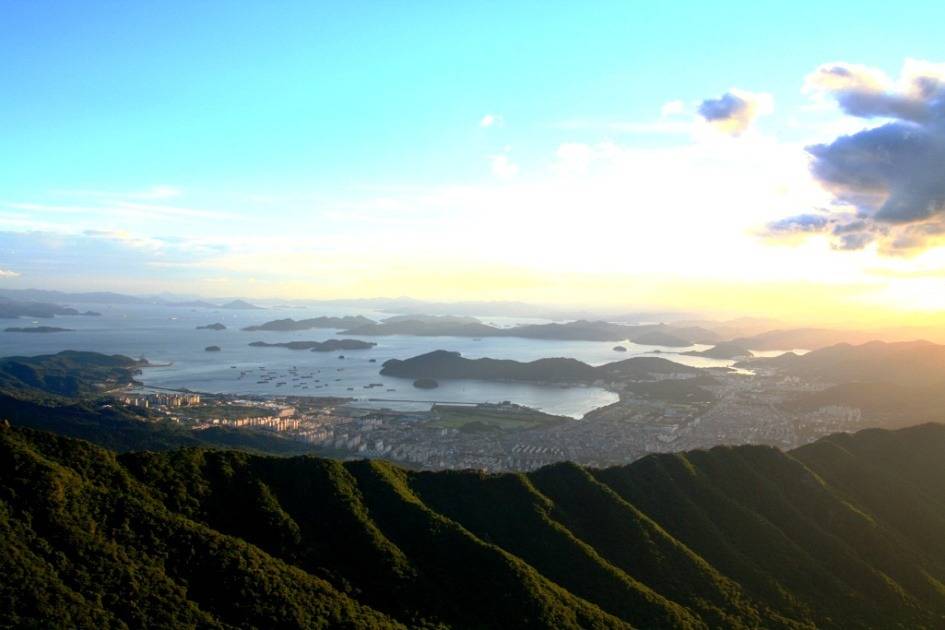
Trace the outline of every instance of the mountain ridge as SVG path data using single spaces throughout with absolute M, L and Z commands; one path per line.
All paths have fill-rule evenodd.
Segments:
M 650 456 L 625 466 L 593 470 L 562 462 L 530 473 L 485 474 L 473 471 L 414 472 L 377 460 L 341 462 L 307 456 L 282 458 L 199 448 L 117 455 L 84 442 L 0 424 L 0 522 L 3 574 L 19 578 L 0 580 L 7 618 L 20 623 L 140 623 L 143 619 L 208 626 L 465 627 L 847 628 L 935 628 L 945 620 L 945 544 L 939 535 L 945 525 L 945 426 L 929 424 L 896 431 L 874 430 L 829 437 L 787 453 L 768 447 L 718 447 L 704 451 Z M 135 591 L 121 585 L 134 575 L 145 579 Z

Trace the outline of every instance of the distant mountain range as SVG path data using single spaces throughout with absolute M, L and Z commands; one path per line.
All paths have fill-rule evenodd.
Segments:
M 881 382 L 912 386 L 945 384 L 945 346 L 923 341 L 889 343 L 874 341 L 860 345 L 839 344 L 802 355 L 788 353 L 772 358 L 756 358 L 739 365 L 752 368 L 775 368 L 784 373 L 829 383 L 866 382 Z
M 164 304 L 168 306 L 202 308 L 243 309 L 260 309 L 264 308 L 241 299 L 231 299 L 219 304 L 203 300 L 169 300 L 163 297 L 151 296 L 134 296 L 110 292 L 84 292 L 74 293 L 58 291 L 31 289 L 0 289 L 0 310 L 4 301 L 55 303 L 114 304 Z
M 61 306 L 57 304 L 34 301 L 18 301 L 5 297 L 0 296 L 0 319 L 14 319 L 23 317 L 36 318 L 51 318 L 57 316 L 96 316 L 100 314 L 92 311 L 81 312 L 74 308 Z
M 383 462 L 261 457 L 241 452 L 198 449 L 116 454 L 82 441 L 0 424 L 0 591 L 3 622 L 13 627 L 56 627 L 611 628 L 770 628 L 774 629 L 939 628 L 945 615 L 945 492 L 945 427 L 940 425 L 832 436 L 786 454 L 770 447 L 732 447 L 648 457 L 626 466 L 595 470 L 564 463 L 525 474 L 484 474 L 475 471 L 415 472 Z
M 814 350 L 841 343 L 856 344 L 861 344 L 878 339 L 878 333 L 874 331 L 840 330 L 823 328 L 796 328 L 771 330 L 751 336 L 733 339 L 732 343 L 747 348 L 758 350 L 782 350 L 801 349 Z
M 717 338 L 710 330 L 692 327 L 678 328 L 665 325 L 627 325 L 608 322 L 579 320 L 565 323 L 527 324 L 506 328 L 501 328 L 485 324 L 473 318 L 459 318 L 448 316 L 418 318 L 409 316 L 403 316 L 349 329 L 342 334 L 357 336 L 411 335 L 418 336 L 493 337 L 516 337 L 542 339 L 591 341 L 616 341 L 629 340 L 637 343 L 675 347 L 684 347 L 699 343 L 715 342 Z

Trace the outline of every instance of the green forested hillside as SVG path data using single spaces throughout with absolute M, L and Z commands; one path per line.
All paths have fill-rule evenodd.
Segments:
M 23 428 L 0 428 L 0 620 L 6 626 L 163 627 L 233 627 L 688 628 L 945 628 L 945 425 L 926 425 L 893 432 L 876 430 L 830 437 L 787 454 L 767 447 L 737 447 L 648 457 L 628 466 L 597 470 L 562 463 L 527 474 L 486 475 L 475 472 L 415 472 L 377 461 L 341 462 L 310 457 L 279 458 L 200 448 L 117 454 L 81 441 Z
M 31 356 L 12 356 L 0 358 L 0 393 L 20 397 L 62 397 L 71 398 L 98 394 L 105 390 L 131 384 L 143 363 L 125 356 L 67 350 L 56 354 Z

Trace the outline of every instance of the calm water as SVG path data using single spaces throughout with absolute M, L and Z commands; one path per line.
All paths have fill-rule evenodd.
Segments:
M 617 399 L 615 394 L 596 387 L 563 388 L 533 385 L 471 381 L 442 381 L 436 390 L 416 390 L 410 380 L 378 375 L 383 362 L 392 358 L 404 359 L 437 349 L 456 351 L 469 358 L 487 357 L 527 361 L 548 357 L 570 357 L 595 365 L 658 351 L 673 352 L 679 350 L 621 342 L 629 351 L 621 354 L 612 350 L 615 343 L 497 338 L 410 337 L 404 336 L 365 338 L 378 344 L 374 349 L 325 353 L 247 346 L 252 341 L 276 342 L 338 338 L 337 331 L 321 329 L 296 332 L 245 332 L 239 328 L 279 318 L 305 318 L 323 315 L 364 315 L 378 320 L 388 314 L 356 309 L 271 309 L 255 311 L 235 311 L 159 306 L 76 304 L 77 308 L 102 312 L 102 317 L 61 317 L 36 323 L 74 329 L 74 331 L 48 334 L 0 333 L 0 356 L 43 354 L 69 349 L 121 354 L 173 365 L 145 369 L 140 379 L 148 385 L 217 393 L 334 396 L 354 397 L 366 405 L 408 409 L 428 409 L 429 402 L 410 403 L 406 400 L 476 402 L 509 400 L 553 413 L 576 417 Z M 731 362 L 662 353 L 665 358 L 699 367 L 728 366 Z M 506 326 L 535 321 L 485 317 L 483 321 Z M 29 319 L 0 320 L 0 327 L 34 325 Z M 196 326 L 220 322 L 229 328 L 223 331 L 196 330 Z M 276 378 L 259 384 L 262 368 Z M 223 351 L 210 353 L 203 351 L 209 345 L 219 345 Z M 364 389 L 370 383 L 383 383 L 382 387 Z M 368 401 L 370 397 L 397 401 Z

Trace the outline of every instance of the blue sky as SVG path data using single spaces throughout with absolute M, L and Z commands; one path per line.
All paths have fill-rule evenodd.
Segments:
M 906 59 L 942 61 L 941 31 L 945 9 L 940 3 L 604 3 L 424 3 L 0 2 L 0 205 L 0 269 L 12 272 L 2 282 L 13 285 L 76 285 L 75 265 L 57 265 L 57 258 L 84 261 L 102 288 L 166 290 L 168 282 L 196 292 L 339 294 L 376 291 L 439 294 L 445 287 L 410 276 L 426 264 L 414 256 L 423 239 L 404 238 L 404 252 L 387 241 L 419 233 L 434 241 L 477 224 L 475 203 L 538 204 L 558 180 L 562 147 L 615 145 L 622 151 L 692 149 L 691 123 L 700 102 L 735 88 L 771 98 L 772 110 L 752 123 L 758 134 L 784 146 L 829 140 L 842 125 L 842 112 L 813 109 L 804 79 L 823 63 L 844 61 L 882 70 L 895 79 Z M 446 266 L 458 272 L 442 281 L 454 286 L 470 268 L 514 269 L 520 277 L 561 271 L 554 265 L 529 263 L 543 254 L 491 258 L 482 252 L 459 257 L 453 244 Z M 370 260 L 369 251 L 351 255 L 365 240 L 405 270 L 384 283 L 366 283 L 356 260 Z M 308 274 L 277 282 L 278 268 L 264 263 L 288 249 Z M 260 262 L 259 267 L 211 262 L 223 249 Z M 615 271 L 606 256 L 591 266 L 575 263 L 575 272 L 603 275 Z M 300 230 L 316 235 L 317 261 L 298 239 Z M 520 222 L 540 238 L 542 217 L 528 216 Z M 488 297 L 480 278 L 467 282 L 477 297 Z M 495 298 L 519 294 L 524 285 L 496 292 Z M 579 201 L 571 210 L 576 221 L 584 215 Z M 536 300 L 562 297 L 534 290 Z M 216 242 L 190 242 L 212 233 Z

